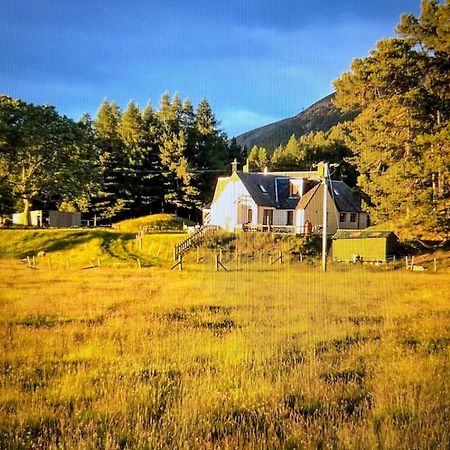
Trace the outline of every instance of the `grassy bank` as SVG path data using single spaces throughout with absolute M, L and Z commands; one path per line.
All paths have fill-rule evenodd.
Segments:
M 31 270 L 16 261 L 4 260 L 0 262 L 0 331 L 2 346 L 0 365 L 0 448 L 288 448 L 448 448 L 450 411 L 448 369 L 450 361 L 450 278 L 445 274 L 386 271 L 373 272 L 360 268 L 340 268 L 324 274 L 309 264 L 263 266 L 218 273 L 206 264 L 199 271 L 173 272 L 158 268 L 139 270 L 101 268 L 91 271 L 49 269 Z
M 135 267 L 138 259 L 142 266 L 167 266 L 173 259 L 173 247 L 187 236 L 182 233 L 148 234 L 144 235 L 141 243 L 136 238 L 136 234 L 132 232 L 124 232 L 106 229 L 80 230 L 60 230 L 56 229 L 44 230 L 24 230 L 6 229 L 0 231 L 0 257 L 23 258 L 36 256 L 35 260 L 39 266 L 43 266 L 80 268 L 92 265 L 102 265 L 120 267 L 131 266 Z M 38 253 L 44 256 L 37 257 Z

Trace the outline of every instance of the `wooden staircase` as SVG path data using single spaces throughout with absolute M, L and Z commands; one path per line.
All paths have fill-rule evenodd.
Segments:
M 216 232 L 221 228 L 213 225 L 206 225 L 201 227 L 183 241 L 175 246 L 174 251 L 174 256 L 175 260 L 178 260 L 180 256 L 181 256 L 188 251 L 193 248 L 195 248 L 202 244 L 206 236 Z

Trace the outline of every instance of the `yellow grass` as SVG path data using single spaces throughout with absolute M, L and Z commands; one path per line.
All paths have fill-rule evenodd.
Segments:
M 183 272 L 158 268 L 140 269 L 119 269 L 104 267 L 88 271 L 42 266 L 35 271 L 14 260 L 0 260 L 0 448 L 231 448 L 393 448 L 449 448 L 450 382 L 448 371 L 450 360 L 450 275 L 443 273 L 417 273 L 343 267 L 324 274 L 309 264 L 276 264 L 227 261 L 230 272 L 215 272 L 210 261 L 195 266 L 192 261 Z

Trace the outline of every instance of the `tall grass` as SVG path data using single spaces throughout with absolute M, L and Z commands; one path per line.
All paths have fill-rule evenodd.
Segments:
M 177 448 L 182 449 L 265 448 L 449 448 L 450 381 L 447 375 L 450 361 L 450 277 L 446 274 L 375 271 L 345 267 L 324 274 L 308 263 L 269 264 L 249 259 L 237 261 L 232 257 L 227 261 L 229 272 L 216 272 L 210 262 L 190 263 L 182 273 L 159 268 L 138 270 L 101 267 L 94 271 L 68 270 L 56 267 L 31 270 L 16 261 L 0 260 L 0 343 L 0 448 Z

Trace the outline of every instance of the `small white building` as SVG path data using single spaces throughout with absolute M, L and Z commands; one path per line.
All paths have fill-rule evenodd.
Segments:
M 261 173 L 237 171 L 234 164 L 231 176 L 218 178 L 213 199 L 208 211 L 209 224 L 219 226 L 227 231 L 252 230 L 287 232 L 294 232 L 298 234 L 307 234 L 320 231 L 323 225 L 323 187 L 316 172 L 283 172 Z M 368 215 L 361 210 L 360 202 L 348 185 L 341 181 L 331 181 L 328 190 L 328 203 L 327 228 L 331 235 L 339 229 L 361 229 L 368 226 Z
M 34 210 L 30 212 L 30 225 L 38 227 L 47 227 L 62 228 L 81 227 L 81 212 L 72 213 L 68 212 L 49 210 L 51 211 Z M 26 218 L 24 213 L 15 213 L 12 218 L 14 224 L 19 224 L 23 225 L 27 223 Z

